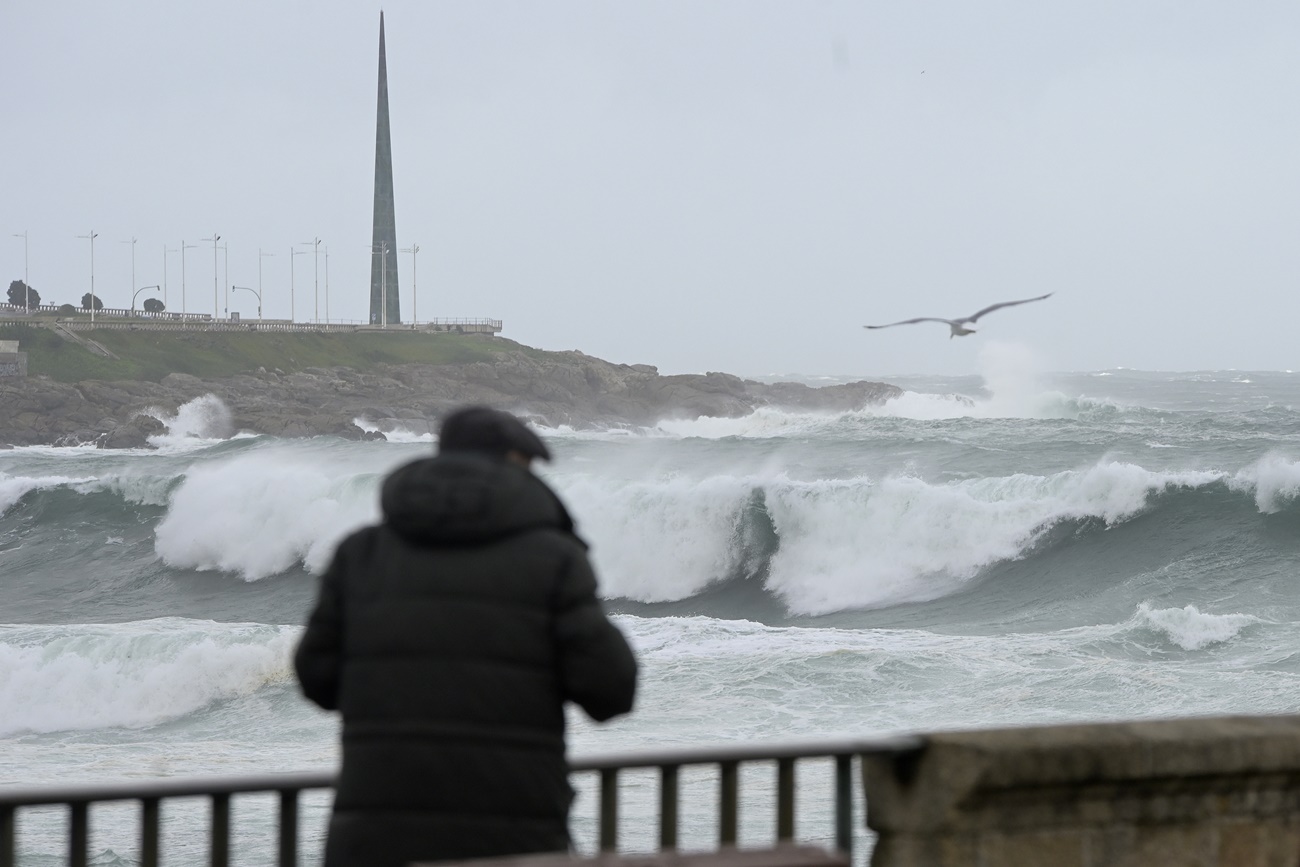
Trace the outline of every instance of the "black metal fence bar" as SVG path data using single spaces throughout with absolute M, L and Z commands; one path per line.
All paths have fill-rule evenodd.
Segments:
M 211 854 L 210 861 L 211 867 L 229 867 L 230 853 L 230 793 L 220 793 L 212 795 L 211 806 L 211 829 L 210 834 Z
M 280 790 L 280 809 L 278 867 L 297 867 L 297 853 L 299 806 L 299 791 L 295 789 Z
M 16 859 L 15 821 L 15 806 L 0 803 L 0 867 L 12 867 Z
M 836 847 L 845 852 L 851 852 L 853 835 L 852 782 L 853 754 L 841 754 L 836 756 L 835 808 L 836 816 Z
M 791 758 L 782 758 L 777 761 L 777 813 L 776 822 L 777 840 L 782 841 L 791 841 L 794 835 L 795 795 L 795 760 Z
M 69 804 L 69 862 L 72 867 L 87 867 L 89 842 L 88 812 L 89 804 L 83 801 Z
M 678 844 L 679 767 L 678 765 L 662 765 L 660 769 L 660 835 L 659 844 L 661 850 L 676 851 Z
M 141 867 L 158 867 L 159 857 L 160 798 L 155 797 L 141 799 L 141 834 L 140 855 Z
M 719 765 L 720 776 L 719 807 L 719 845 L 724 846 L 735 846 L 738 836 L 739 792 L 738 770 L 739 761 L 723 761 Z
M 618 831 L 618 793 L 617 782 L 619 769 L 614 767 L 600 769 L 600 804 L 599 847 L 601 852 L 616 852 Z

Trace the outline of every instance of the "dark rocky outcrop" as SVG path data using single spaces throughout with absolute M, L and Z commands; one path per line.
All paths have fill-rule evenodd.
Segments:
M 886 400 L 901 393 L 894 385 L 866 381 L 816 388 L 790 382 L 765 384 L 722 373 L 661 376 L 652 366 L 614 364 L 577 352 L 539 354 L 520 351 L 501 354 L 496 361 L 445 365 L 395 364 L 369 374 L 346 368 L 310 368 L 289 375 L 275 370 L 214 380 L 172 373 L 158 382 L 83 382 L 69 385 L 43 377 L 0 380 L 0 442 L 17 445 L 95 443 L 104 447 L 138 447 L 164 428 L 156 416 L 174 414 L 183 404 L 211 393 L 230 408 L 230 429 L 292 437 L 334 435 L 358 439 L 366 436 L 357 419 L 383 430 L 401 428 L 417 434 L 431 430 L 446 410 L 468 403 L 485 403 L 508 409 L 551 426 L 563 424 L 576 427 L 645 426 L 666 418 L 739 417 L 766 405 L 808 411 L 847 411 Z

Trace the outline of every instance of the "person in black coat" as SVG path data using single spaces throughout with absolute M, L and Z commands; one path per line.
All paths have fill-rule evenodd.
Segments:
M 361 529 L 339 543 L 293 661 L 306 697 L 342 715 L 342 760 L 326 847 L 325 867 L 401 867 L 412 862 L 560 851 L 570 848 L 567 820 L 572 797 L 565 754 L 565 702 L 573 701 L 598 722 L 632 710 L 638 665 L 622 633 L 609 621 L 597 596 L 595 575 L 568 512 L 553 491 L 528 468 L 532 458 L 551 458 L 543 442 L 515 416 L 493 409 L 473 407 L 452 413 L 442 424 L 438 455 L 400 466 L 382 484 L 382 523 Z

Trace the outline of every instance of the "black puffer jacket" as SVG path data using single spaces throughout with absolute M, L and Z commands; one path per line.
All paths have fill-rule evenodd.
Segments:
M 322 581 L 320 596 L 295 655 L 295 665 L 304 693 L 315 703 L 343 714 L 343 758 L 325 858 L 326 867 L 397 867 L 410 861 L 466 858 L 568 849 L 567 814 L 572 797 L 564 754 L 564 701 L 574 701 L 598 721 L 632 709 L 637 666 L 622 633 L 608 620 L 596 596 L 596 578 L 569 516 L 555 494 L 527 469 L 508 462 L 461 452 L 415 461 L 395 471 L 383 485 L 383 524 L 362 529 L 341 542 Z

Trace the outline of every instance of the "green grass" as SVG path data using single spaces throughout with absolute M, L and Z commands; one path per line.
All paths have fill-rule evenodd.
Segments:
M 119 356 L 118 360 L 101 357 L 45 328 L 24 324 L 0 325 L 0 340 L 17 340 L 28 355 L 28 375 L 45 375 L 62 382 L 89 380 L 158 380 L 175 371 L 209 379 L 256 372 L 260 368 L 290 373 L 312 367 L 346 367 L 370 372 L 389 364 L 419 363 L 432 365 L 488 361 L 504 352 L 519 351 L 544 357 L 547 353 L 504 339 L 478 335 L 403 333 L 296 333 L 292 334 L 134 331 L 103 329 L 77 334 L 94 339 Z

